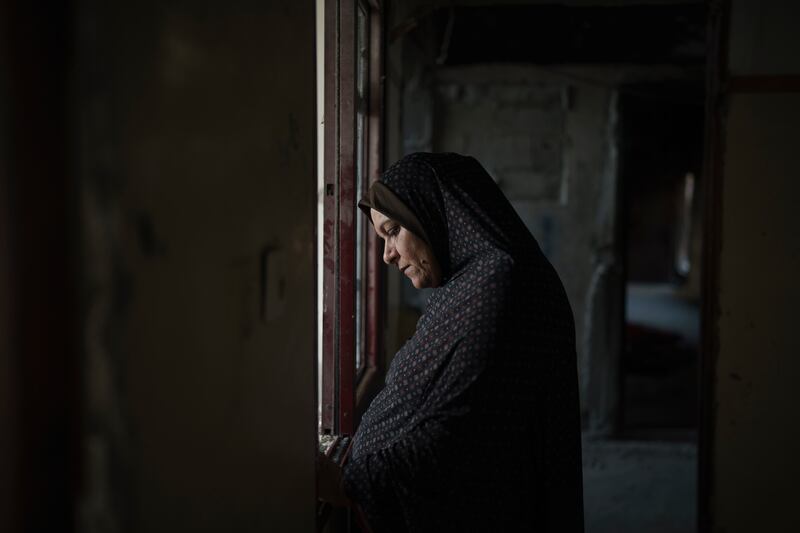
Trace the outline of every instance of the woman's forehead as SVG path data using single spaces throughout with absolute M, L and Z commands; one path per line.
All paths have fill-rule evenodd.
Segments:
M 392 221 L 392 219 L 388 217 L 379 211 L 378 211 L 373 208 L 370 210 L 372 221 L 375 226 L 381 226 L 388 221 Z

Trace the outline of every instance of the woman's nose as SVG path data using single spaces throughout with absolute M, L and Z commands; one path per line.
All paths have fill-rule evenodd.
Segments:
M 384 246 L 383 260 L 387 265 L 392 264 L 395 260 L 397 256 L 396 249 L 387 242 L 386 242 Z

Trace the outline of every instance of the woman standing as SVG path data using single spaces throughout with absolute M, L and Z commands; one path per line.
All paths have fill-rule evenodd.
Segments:
M 360 506 L 375 533 L 398 531 L 534 531 L 583 532 L 580 427 L 573 315 L 558 275 L 497 185 L 475 159 L 454 154 L 417 153 L 405 157 L 390 167 L 359 204 L 384 242 L 384 260 L 410 278 L 416 288 L 435 287 L 414 335 L 397 353 L 386 375 L 386 385 L 370 405 L 354 437 L 351 455 L 342 473 L 328 464 L 319 469 L 321 498 Z

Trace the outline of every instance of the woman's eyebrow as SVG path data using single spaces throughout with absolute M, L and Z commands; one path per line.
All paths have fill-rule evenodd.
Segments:
M 384 223 L 378 224 L 373 224 L 374 229 L 378 236 L 382 238 L 385 232 L 384 226 L 385 222 Z

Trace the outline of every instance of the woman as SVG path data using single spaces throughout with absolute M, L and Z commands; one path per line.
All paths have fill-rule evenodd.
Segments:
M 384 242 L 384 260 L 410 278 L 416 288 L 435 287 L 413 337 L 398 351 L 387 373 L 385 387 L 369 406 L 354 437 L 351 455 L 342 473 L 329 463 L 321 465 L 320 494 L 324 500 L 358 505 L 374 531 L 547 531 L 570 532 L 583 530 L 579 410 L 573 317 L 563 287 L 554 269 L 498 187 L 475 159 L 454 154 L 417 153 L 405 157 L 388 169 L 359 204 Z

